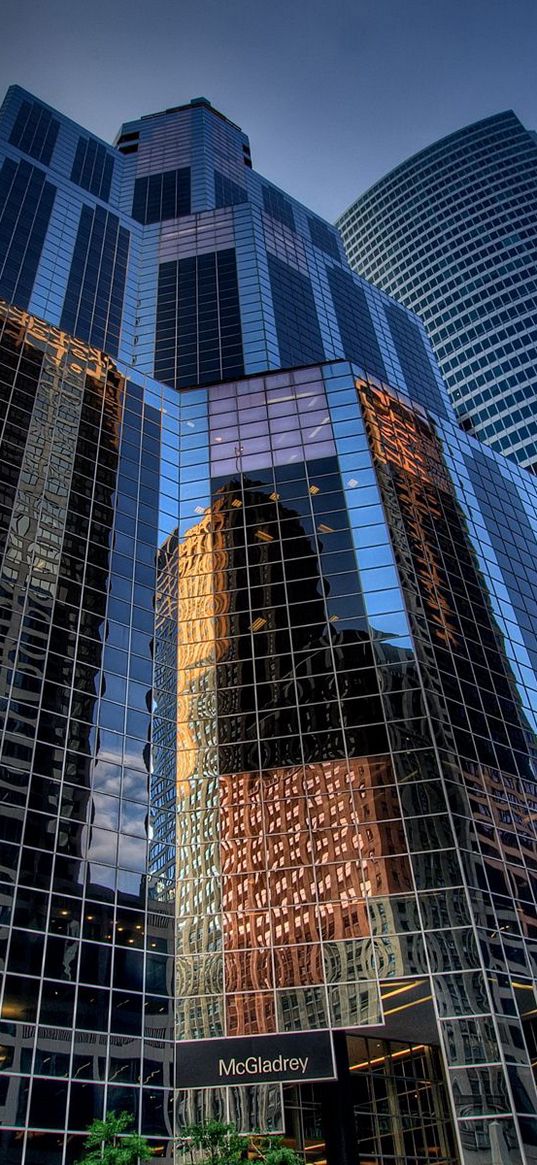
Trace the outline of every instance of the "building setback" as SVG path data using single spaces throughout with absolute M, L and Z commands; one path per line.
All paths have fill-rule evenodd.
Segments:
M 477 122 L 431 145 L 394 169 L 355 201 L 338 219 L 350 264 L 355 270 L 419 314 L 424 323 L 461 425 L 493 448 L 534 472 L 537 466 L 537 136 L 525 128 L 513 112 L 507 111 Z
M 537 1162 L 535 1059 L 537 641 L 537 489 L 533 477 L 461 431 L 418 319 L 348 269 L 336 231 L 253 171 L 247 137 L 202 99 L 125 126 L 111 148 L 20 89 L 11 89 L 3 106 L 0 181 L 2 194 L 0 539 L 2 747 L 0 1157 L 4 1165 L 75 1165 L 90 1121 L 109 1110 L 127 1110 L 167 1165 L 184 1124 L 216 1116 L 244 1130 L 281 1131 L 310 1165 L 493 1165 Z

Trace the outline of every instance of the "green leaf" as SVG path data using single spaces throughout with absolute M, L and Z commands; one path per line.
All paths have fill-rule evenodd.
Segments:
M 197 1165 L 240 1165 L 249 1159 L 257 1162 L 261 1165 L 304 1165 L 303 1158 L 284 1145 L 282 1139 L 257 1135 L 252 1137 L 240 1135 L 233 1126 L 217 1121 L 210 1121 L 205 1124 L 196 1124 L 185 1127 L 177 1145 L 178 1153 Z
M 178 1152 L 184 1156 L 190 1155 L 190 1160 L 195 1159 L 197 1165 L 238 1165 L 246 1160 L 249 1141 L 247 1137 L 241 1136 L 233 1126 L 216 1120 L 212 1120 L 203 1125 L 197 1124 L 185 1127 L 178 1145 Z M 197 1151 L 194 1157 L 193 1150 L 204 1152 L 202 1157 Z
M 123 1111 L 117 1114 L 113 1112 L 107 1113 L 105 1119 L 92 1121 L 85 1143 L 86 1154 L 80 1159 L 79 1165 L 135 1165 L 150 1160 L 154 1152 L 145 1138 L 137 1133 L 124 1133 L 132 1126 L 133 1120 L 129 1113 Z

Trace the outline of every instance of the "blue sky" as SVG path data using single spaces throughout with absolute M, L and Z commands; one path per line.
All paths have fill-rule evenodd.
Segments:
M 262 0 L 45 0 L 11 0 L 1 22 L 0 67 L 4 90 L 11 83 L 21 84 L 107 140 L 112 139 L 121 122 L 204 95 L 250 135 L 254 167 L 316 211 L 331 220 L 376 179 L 418 149 L 465 124 L 506 108 L 513 108 L 529 128 L 537 129 L 536 49 L 537 45 L 537 0 Z

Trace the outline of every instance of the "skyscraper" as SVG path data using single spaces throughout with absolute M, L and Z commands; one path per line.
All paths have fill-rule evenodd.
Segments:
M 534 272 L 537 252 L 537 139 L 510 110 L 475 123 L 439 141 L 402 163 L 357 199 L 338 219 L 351 267 L 419 314 L 426 327 L 461 425 L 497 450 L 533 472 L 537 465 L 537 284 Z
M 532 477 L 460 431 L 419 321 L 349 271 L 336 232 L 253 171 L 246 137 L 203 99 L 124 126 L 112 149 L 28 94 L 10 90 L 2 116 L 2 336 L 1 571 L 2 605 L 2 948 L 1 1155 L 7 1165 L 70 1165 L 81 1155 L 84 1128 L 107 1109 L 127 1110 L 169 1165 L 175 1136 L 187 1122 L 216 1115 L 246 1129 L 279 1130 L 314 1165 L 413 1165 L 432 1159 L 447 1165 L 528 1164 L 537 1160 L 535 1060 L 535 732 L 537 725 L 537 492 Z

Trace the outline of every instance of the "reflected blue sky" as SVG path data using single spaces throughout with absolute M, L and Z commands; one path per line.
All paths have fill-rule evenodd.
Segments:
M 537 6 L 533 0 L 470 0 L 338 0 L 332 5 L 323 0 L 275 0 L 269 5 L 249 0 L 198 0 L 197 4 L 166 0 L 115 0 L 111 5 L 103 0 L 52 0 L 40 6 L 33 0 L 19 0 L 3 13 L 0 61 L 3 84 L 21 84 L 107 140 L 112 140 L 121 122 L 204 95 L 250 135 L 255 168 L 325 217 L 332 219 L 377 178 L 412 153 L 465 124 L 506 108 L 513 108 L 529 128 L 537 129 L 537 97 L 534 84 Z

